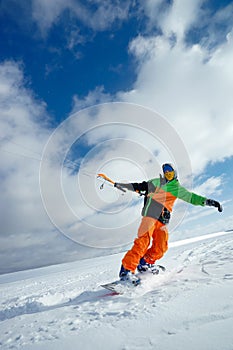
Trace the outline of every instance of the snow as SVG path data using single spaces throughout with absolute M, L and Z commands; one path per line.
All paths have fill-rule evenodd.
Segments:
M 203 241 L 196 241 L 180 246 L 172 246 L 161 262 L 168 270 L 164 273 L 157 276 L 146 274 L 141 285 L 122 295 L 113 295 L 99 286 L 117 279 L 118 271 L 123 254 L 108 256 L 66 264 L 21 272 L 0 276 L 1 303 L 0 318 L 0 349 L 54 350 L 67 349 L 135 350 L 139 349 L 180 350 L 185 349 L 194 350 L 233 350 L 233 242 L 232 231 L 224 235 L 215 236 Z

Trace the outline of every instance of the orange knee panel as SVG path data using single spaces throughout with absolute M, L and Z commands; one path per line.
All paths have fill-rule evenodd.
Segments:
M 148 233 L 150 237 L 151 238 L 153 234 L 155 227 L 158 221 L 155 219 L 148 217 L 143 217 L 141 221 L 141 223 L 138 230 L 138 237 L 144 236 L 144 235 Z

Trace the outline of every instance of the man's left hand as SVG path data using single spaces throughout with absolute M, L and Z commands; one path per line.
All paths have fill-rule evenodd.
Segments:
M 212 206 L 218 208 L 218 211 L 221 212 L 223 211 L 223 207 L 222 206 L 219 202 L 211 199 L 207 199 L 206 201 L 206 205 L 208 206 Z

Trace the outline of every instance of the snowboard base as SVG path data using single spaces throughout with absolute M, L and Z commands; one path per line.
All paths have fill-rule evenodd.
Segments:
M 128 281 L 117 280 L 113 282 L 102 285 L 101 286 L 101 287 L 106 289 L 117 294 L 123 294 L 125 291 L 130 290 L 134 288 L 140 284 L 140 279 L 139 279 L 137 284 L 133 284 L 132 282 Z

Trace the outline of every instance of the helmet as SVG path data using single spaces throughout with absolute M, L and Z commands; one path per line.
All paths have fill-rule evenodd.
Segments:
M 162 167 L 165 179 L 167 180 L 165 181 L 171 181 L 177 177 L 177 176 L 176 172 L 172 164 L 168 163 L 166 163 L 162 165 Z

